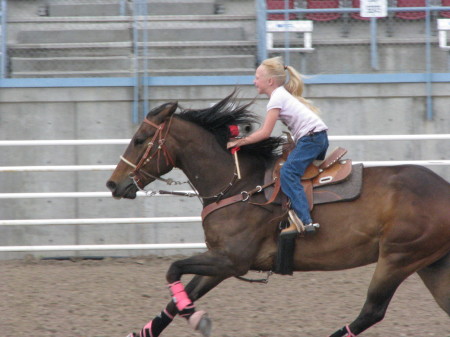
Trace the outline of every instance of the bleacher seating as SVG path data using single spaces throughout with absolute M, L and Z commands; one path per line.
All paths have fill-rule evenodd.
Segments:
M 339 0 L 307 0 L 307 9 L 322 9 L 335 8 L 339 8 Z M 341 13 L 309 13 L 305 15 L 306 19 L 317 21 L 330 21 L 339 19 L 341 17 Z
M 406 20 L 418 20 L 423 19 L 426 17 L 426 13 L 423 11 L 415 11 L 413 12 L 404 11 L 400 12 L 396 12 L 395 17 Z M 425 7 L 426 5 L 426 0 L 397 0 L 397 7 Z
M 14 26 L 9 35 L 8 49 L 10 77 L 59 77 L 136 76 L 135 64 L 138 58 L 140 73 L 145 63 L 149 65 L 145 72 L 150 76 L 211 75 L 253 75 L 257 59 L 256 15 L 253 0 L 148 0 L 148 16 L 139 18 L 138 43 L 134 44 L 134 32 L 133 1 L 101 0 L 105 7 L 98 7 L 99 0 L 83 0 L 83 6 L 79 0 L 50 1 L 35 0 L 23 2 L 11 2 L 11 11 L 17 20 L 11 20 Z M 336 52 L 336 45 L 346 45 L 363 49 L 367 43 L 370 32 L 368 22 L 357 13 L 344 13 L 331 12 L 325 13 L 289 14 L 290 19 L 306 19 L 314 21 L 313 37 L 315 42 L 314 58 L 307 56 L 309 69 L 321 71 L 321 65 L 326 63 Z M 407 35 L 408 43 L 420 42 L 423 37 L 423 20 L 410 18 L 393 20 L 393 15 L 386 19 L 378 21 L 379 31 L 386 31 L 383 43 L 394 49 L 394 43 Z M 287 2 L 289 8 L 338 8 L 342 6 L 349 8 L 359 8 L 361 0 L 266 0 L 267 8 L 284 7 Z M 389 6 L 401 5 L 420 6 L 424 0 L 389 0 Z M 289 33 L 290 48 L 302 48 L 303 40 L 298 33 Z M 279 47 L 283 45 L 286 34 L 279 34 L 274 37 L 274 46 Z M 450 17 L 450 11 L 435 11 L 434 16 Z M 47 4 L 43 11 L 36 6 L 28 8 L 32 4 Z M 284 14 L 271 15 L 267 18 L 284 18 Z M 450 7 L 450 0 L 441 0 L 442 5 Z M 116 14 L 124 12 L 123 3 L 127 4 L 124 17 Z M 422 11 L 416 12 L 406 12 L 422 15 Z M 16 5 L 20 8 L 20 18 L 17 11 Z M 393 31 L 389 29 L 400 23 Z M 148 39 L 144 44 L 144 34 Z M 140 55 L 135 58 L 136 50 Z M 144 47 L 148 48 L 144 54 Z
M 440 17 L 450 18 L 450 11 L 440 11 L 439 14 Z M 444 6 L 449 6 L 450 8 L 450 0 L 442 0 L 442 1 L 441 5 Z
M 266 0 L 266 5 L 268 10 L 285 9 L 286 4 L 285 0 Z M 268 14 L 267 19 L 270 20 L 283 20 L 285 19 L 285 15 L 283 14 Z M 290 0 L 286 3 L 288 4 L 288 9 L 295 9 L 294 0 Z M 291 13 L 288 16 L 290 20 L 294 20 L 298 17 L 295 14 Z

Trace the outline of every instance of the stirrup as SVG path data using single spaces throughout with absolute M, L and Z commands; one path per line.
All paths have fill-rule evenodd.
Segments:
M 296 235 L 305 232 L 305 228 L 302 221 L 299 219 L 294 210 L 290 209 L 288 212 L 289 227 L 286 228 L 281 231 L 280 235 L 283 236 L 287 236 Z
M 308 233 L 314 233 L 320 226 L 320 224 L 318 223 L 311 223 L 309 224 L 304 226 L 305 231 Z

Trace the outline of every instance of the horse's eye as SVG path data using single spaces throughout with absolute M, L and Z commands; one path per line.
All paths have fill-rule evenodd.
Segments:
M 143 138 L 135 138 L 134 140 L 134 144 L 135 146 L 142 145 L 145 141 L 145 139 Z

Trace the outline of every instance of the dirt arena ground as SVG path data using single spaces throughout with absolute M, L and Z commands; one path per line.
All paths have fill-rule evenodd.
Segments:
M 165 272 L 173 258 L 143 257 L 139 258 L 72 261 L 37 260 L 33 258 L 11 261 L 0 261 L 0 329 L 2 337 L 48 337 L 124 337 L 131 331 L 137 331 L 164 308 L 170 298 L 165 283 Z M 268 284 L 251 284 L 232 279 L 226 281 L 198 302 L 197 307 L 207 311 L 213 320 L 213 337 L 325 337 L 356 317 L 365 299 L 365 295 L 374 265 L 341 272 L 320 272 L 298 273 L 293 276 L 271 276 Z M 437 305 L 419 278 L 414 274 L 401 285 L 393 299 L 384 320 L 361 335 L 367 337 L 435 336 L 450 337 L 450 319 Z M 198 336 L 183 319 L 177 317 L 161 336 L 183 337 Z M 251 272 L 250 277 L 259 278 L 264 275 Z M 187 276 L 182 279 L 185 283 L 191 278 Z

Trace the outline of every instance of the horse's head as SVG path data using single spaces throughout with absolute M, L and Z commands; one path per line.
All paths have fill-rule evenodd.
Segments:
M 170 153 L 166 140 L 170 130 L 173 114 L 177 108 L 177 103 L 166 103 L 150 111 L 140 126 L 131 140 L 125 152 L 120 158 L 121 159 L 107 183 L 106 186 L 111 190 L 113 197 L 135 199 L 137 191 L 171 170 L 175 165 L 175 160 L 174 155 Z

